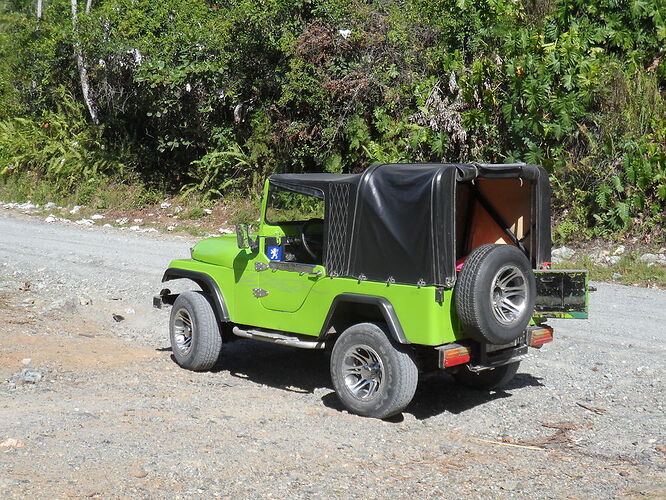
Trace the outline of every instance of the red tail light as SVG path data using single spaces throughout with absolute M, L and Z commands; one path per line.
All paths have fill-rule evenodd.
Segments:
M 469 349 L 465 347 L 459 346 L 443 350 L 441 353 L 441 358 L 440 362 L 442 367 L 450 367 L 462 364 L 469 362 L 471 358 Z
M 532 347 L 539 347 L 546 343 L 553 341 L 553 328 L 545 326 L 547 327 L 540 327 L 537 329 L 531 331 L 530 334 L 529 345 Z

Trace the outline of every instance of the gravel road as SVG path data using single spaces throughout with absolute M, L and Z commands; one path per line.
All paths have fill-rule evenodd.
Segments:
M 666 291 L 601 284 L 593 295 L 590 321 L 552 321 L 557 339 L 524 361 L 517 377 L 506 390 L 478 392 L 458 387 L 446 373 L 422 379 L 415 399 L 402 415 L 387 422 L 361 418 L 342 411 L 331 388 L 325 354 L 243 340 L 226 345 L 214 371 L 198 374 L 182 370 L 171 360 L 166 327 L 169 313 L 151 309 L 151 296 L 158 291 L 161 274 L 171 258 L 186 256 L 193 241 L 168 235 L 131 233 L 115 229 L 56 224 L 5 212 L 0 214 L 0 498 L 134 497 L 207 498 L 212 497 L 359 498 L 662 498 L 666 498 L 666 368 Z

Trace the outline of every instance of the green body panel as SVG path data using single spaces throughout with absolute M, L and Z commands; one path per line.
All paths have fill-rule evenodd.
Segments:
M 269 291 L 269 294 L 260 298 L 260 301 L 265 308 L 272 311 L 295 312 L 299 310 L 310 293 L 314 285 L 320 278 L 313 276 L 307 276 L 293 271 L 269 269 L 258 274 L 258 286 L 263 289 Z
M 291 271 L 269 269 L 262 271 L 255 271 L 254 262 L 269 263 L 263 252 L 263 238 L 260 237 L 260 251 L 253 254 L 246 250 L 239 250 L 232 238 L 226 236 L 201 241 L 193 250 L 193 257 L 208 261 L 192 260 L 173 260 L 169 267 L 205 273 L 213 278 L 218 285 L 228 308 L 231 321 L 235 323 L 314 336 L 320 334 L 333 301 L 339 294 L 350 293 L 384 297 L 391 302 L 408 341 L 413 343 L 425 345 L 439 345 L 464 338 L 457 324 L 452 290 L 445 290 L 441 304 L 435 300 L 435 288 L 372 282 L 325 276 L 323 267 L 317 265 L 313 269 L 322 271 L 322 276 L 312 276 Z M 269 292 L 265 297 L 255 297 L 254 288 L 262 288 Z M 271 235 L 276 237 L 281 228 L 272 227 Z
M 205 239 L 197 243 L 192 252 L 192 256 L 195 260 L 211 264 L 219 265 L 227 267 L 232 267 L 233 263 L 233 259 L 239 252 L 237 244 L 237 239 L 235 234 L 229 234 L 218 237 Z M 228 258 L 233 255 L 231 262 Z

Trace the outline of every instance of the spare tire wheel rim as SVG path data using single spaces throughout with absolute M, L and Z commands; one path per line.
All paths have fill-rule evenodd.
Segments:
M 493 313 L 496 320 L 501 324 L 510 326 L 520 321 L 524 314 L 527 302 L 527 281 L 524 273 L 519 267 L 512 265 L 508 265 L 501 268 L 495 275 L 491 283 L 490 293 L 490 297 Z
M 174 338 L 176 346 L 180 354 L 187 355 L 191 351 L 192 345 L 192 338 L 194 326 L 192 319 L 186 308 L 180 308 L 176 314 L 174 324 Z
M 376 396 L 380 389 L 384 376 L 384 367 L 381 359 L 375 350 L 366 345 L 354 345 L 345 352 L 342 363 L 342 373 L 344 382 L 348 390 L 357 398 L 361 400 L 369 400 Z

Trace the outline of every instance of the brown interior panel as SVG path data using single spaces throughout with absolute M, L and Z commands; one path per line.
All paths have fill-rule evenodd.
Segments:
M 532 188 L 532 182 L 521 179 L 476 179 L 475 184 L 478 190 L 495 209 L 519 240 L 525 238 L 532 224 L 531 208 Z M 458 192 L 461 199 L 457 208 L 463 210 L 458 212 L 457 222 L 464 226 L 457 228 L 457 236 L 465 242 L 463 247 L 458 246 L 458 257 L 464 256 L 480 245 L 487 244 L 514 244 L 503 229 L 484 208 L 480 202 L 472 198 L 470 203 L 469 188 L 460 184 Z M 531 237 L 523 242 L 529 250 Z M 464 199 L 467 204 L 466 210 L 462 207 Z

